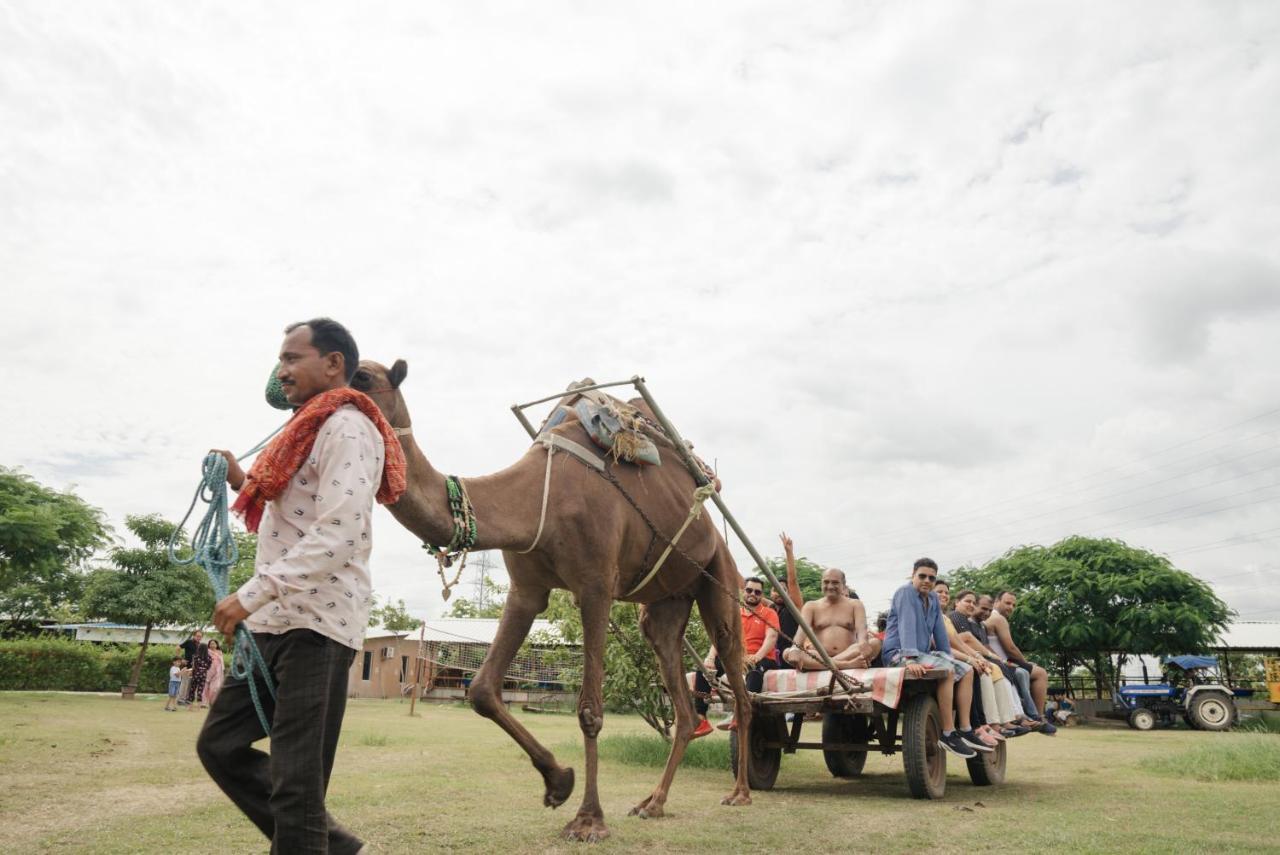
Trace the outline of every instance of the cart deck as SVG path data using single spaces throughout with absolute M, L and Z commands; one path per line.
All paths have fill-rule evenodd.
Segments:
M 916 678 L 907 676 L 905 668 L 848 669 L 842 672 L 864 688 L 851 694 L 844 691 L 827 671 L 798 672 L 787 668 L 765 672 L 764 691 L 752 696 L 752 718 L 749 729 L 748 780 L 753 789 L 768 790 L 774 786 L 780 767 L 781 754 L 803 750 L 822 750 L 828 769 L 836 777 L 856 777 L 861 773 L 868 752 L 877 751 L 887 755 L 902 753 L 909 791 L 916 798 L 938 799 L 945 794 L 946 752 L 939 744 L 942 723 L 934 695 L 934 682 L 944 678 L 947 672 L 933 671 Z M 972 781 L 980 787 L 1004 782 L 1007 752 L 1003 741 L 993 751 L 965 761 Z M 821 714 L 821 740 L 804 741 L 801 734 L 808 717 Z M 732 731 L 730 751 L 736 775 L 738 731 Z

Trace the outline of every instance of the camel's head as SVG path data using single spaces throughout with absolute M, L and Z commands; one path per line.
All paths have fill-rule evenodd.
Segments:
M 399 388 L 407 374 L 407 364 L 403 359 L 397 360 L 389 369 L 376 361 L 362 359 L 350 384 L 353 388 L 366 394 L 375 402 L 393 428 L 408 428 L 412 424 L 409 412 Z

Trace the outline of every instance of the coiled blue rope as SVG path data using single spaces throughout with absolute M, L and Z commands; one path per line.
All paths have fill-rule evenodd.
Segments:
M 228 462 L 221 454 L 211 452 L 203 459 L 201 480 L 186 514 L 174 532 L 168 545 L 168 560 L 179 566 L 197 564 L 205 570 L 218 602 L 229 595 L 229 573 L 240 557 L 230 526 L 226 482 Z M 233 676 L 246 682 L 249 688 L 252 701 L 265 733 L 270 734 L 270 723 L 263 707 L 257 683 L 253 677 L 255 669 L 261 676 L 262 682 L 272 700 L 276 699 L 275 688 L 266 663 L 248 628 L 242 622 L 236 625 L 234 655 L 230 671 Z M 178 557 L 176 545 L 178 534 L 186 525 L 199 501 L 207 503 L 208 507 L 192 538 L 190 558 Z M 244 459 L 260 451 L 278 430 L 238 459 Z

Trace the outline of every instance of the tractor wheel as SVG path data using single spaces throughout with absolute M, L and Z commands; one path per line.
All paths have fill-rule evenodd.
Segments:
M 939 743 L 941 736 L 941 722 L 939 710 L 933 696 L 927 692 L 912 696 L 906 703 L 902 722 L 902 750 L 904 766 L 911 795 L 919 799 L 939 799 L 944 796 L 946 783 L 946 751 Z
M 1234 716 L 1234 705 L 1231 699 L 1224 694 L 1215 691 L 1197 694 L 1191 703 L 1189 713 L 1193 726 L 1198 729 L 1210 731 L 1224 731 L 1230 729 Z
M 782 748 L 768 748 L 764 743 L 781 739 L 785 725 L 785 719 L 779 715 L 754 714 L 751 719 L 749 729 L 747 781 L 752 790 L 771 790 L 775 782 L 780 768 Z M 737 729 L 730 731 L 730 745 L 731 767 L 733 774 L 737 776 L 738 741 L 741 732 Z
M 865 743 L 869 736 L 865 721 L 862 716 L 837 713 L 826 713 L 823 719 L 822 738 L 823 744 L 840 743 Z M 833 776 L 839 778 L 850 778 L 860 776 L 867 757 L 867 751 L 841 751 L 823 750 L 825 764 Z
M 1139 707 L 1131 712 L 1129 716 L 1129 725 L 1133 728 L 1140 731 L 1149 731 L 1155 728 L 1157 721 L 1154 712 L 1150 709 Z

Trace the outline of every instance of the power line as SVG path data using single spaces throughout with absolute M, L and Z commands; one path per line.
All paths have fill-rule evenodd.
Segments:
M 1244 490 L 1235 493 L 1149 514 L 1112 524 L 1114 526 L 1125 526 L 1138 522 L 1167 515 L 1275 487 L 1280 485 L 1280 481 Z M 922 547 L 920 540 L 844 559 L 842 563 L 850 565 L 873 563 L 877 560 L 899 555 L 905 550 Z M 1085 521 L 1098 516 L 1141 506 L 1156 501 L 1161 501 L 1178 493 L 1173 493 L 1145 502 L 1141 502 L 1120 508 L 1105 510 L 1062 521 L 1054 521 L 1040 527 L 1040 529 L 1061 528 Z M 985 534 L 996 529 L 978 529 L 973 531 L 931 538 L 923 548 L 936 549 L 937 544 Z M 1005 529 L 1043 514 L 1022 519 L 1012 520 L 1000 527 Z M 1237 507 L 1243 507 L 1258 502 L 1247 502 L 1238 505 L 1216 510 L 1210 513 L 1217 513 Z M 1187 519 L 1200 516 L 1192 514 Z M 1139 526 L 1136 528 L 1144 528 L 1150 526 Z M 1264 501 L 1269 499 L 1278 497 L 1267 497 Z
M 996 502 L 936 520 L 933 525 L 947 525 L 970 517 L 981 516 L 983 511 L 1037 496 L 1047 492 L 1062 494 L 1062 488 L 1090 480 L 1098 476 L 1113 472 L 1171 451 L 1203 440 L 1231 429 L 1280 413 L 1280 407 L 1210 432 L 1200 436 L 1095 472 L 1084 476 L 1037 489 L 1028 493 L 1007 497 Z M 1278 433 L 1280 429 L 1275 429 L 1228 442 L 1172 462 L 1183 462 L 1241 442 Z M 1127 475 L 1113 481 L 1081 488 L 1071 492 L 1081 492 L 1146 474 L 1145 472 Z M 914 530 L 914 526 L 882 533 L 883 537 Z M 839 542 L 818 545 L 821 549 L 843 544 Z
M 1135 526 L 1125 529 L 1099 531 L 1099 527 L 1095 527 L 1090 531 L 1099 532 L 1094 536 L 1103 537 L 1113 537 L 1157 525 L 1164 525 L 1189 519 L 1194 519 L 1271 501 L 1280 500 L 1280 495 L 1273 495 L 1212 510 L 1171 519 Z M 1207 504 L 1251 492 L 1255 492 L 1251 490 L 1201 503 L 1129 520 L 1119 525 L 1143 520 L 1155 516 L 1161 516 L 1178 511 L 1196 507 L 1200 504 Z M 968 557 L 951 563 L 958 565 L 971 563 L 995 554 L 994 550 L 989 549 L 972 553 Z M 1023 543 L 1036 539 L 1032 537 L 1024 537 Z M 1263 489 L 1277 485 L 1266 485 Z M 1050 531 L 1047 527 L 1044 531 Z

